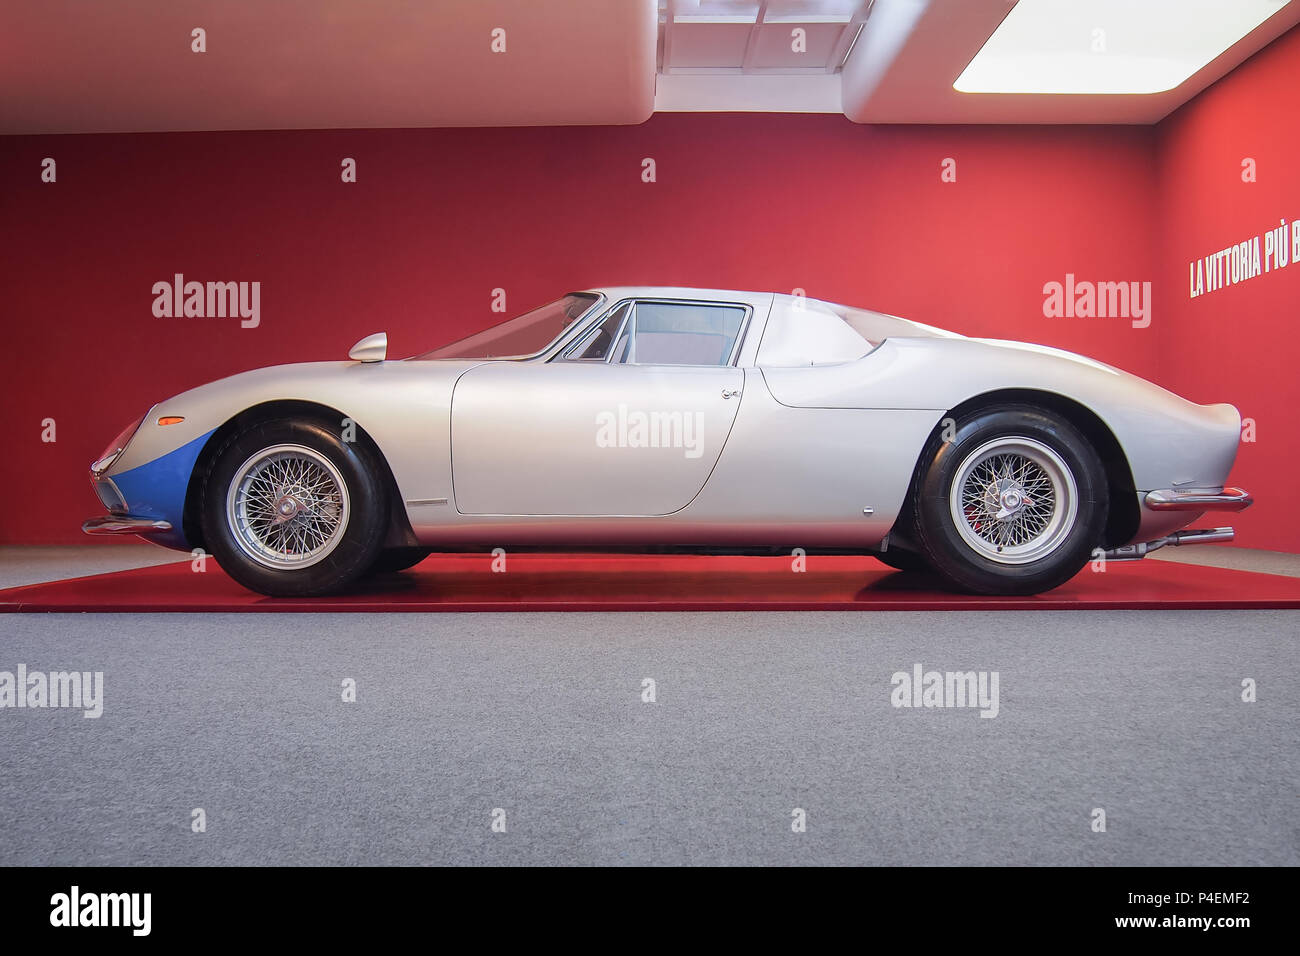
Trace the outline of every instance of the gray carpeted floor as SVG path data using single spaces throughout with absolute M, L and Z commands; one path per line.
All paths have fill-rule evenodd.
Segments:
M 355 615 L 0 615 L 0 670 L 84 670 L 104 673 L 104 716 L 34 709 L 0 711 L 0 864 L 270 863 L 1299 864 L 1300 856 L 1300 679 L 1296 667 L 1300 612 L 1113 612 Z M 985 720 L 972 709 L 894 709 L 890 676 L 917 663 L 932 669 L 998 671 L 999 715 Z M 1245 678 L 1258 680 L 1258 702 L 1241 702 Z M 791 832 L 793 809 L 807 811 L 807 831 Z M 1106 810 L 1106 833 L 1091 830 L 1093 808 Z M 207 832 L 190 831 L 195 807 L 205 811 Z M 344 679 L 356 681 L 356 703 L 341 700 Z M 641 701 L 646 677 L 655 680 L 656 703 Z M 504 810 L 505 833 L 491 831 L 494 808 Z
M 138 540 L 102 540 L 81 546 L 0 546 L 0 589 L 60 580 L 189 560 L 189 555 Z

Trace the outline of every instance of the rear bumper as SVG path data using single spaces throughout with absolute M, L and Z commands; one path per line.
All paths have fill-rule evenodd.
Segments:
M 173 526 L 170 521 L 125 515 L 110 515 L 91 519 L 83 523 L 82 528 L 84 533 L 92 535 L 112 535 L 157 533 L 171 531 Z
M 1192 511 L 1197 512 L 1216 511 L 1239 512 L 1253 504 L 1253 497 L 1241 488 L 1229 487 L 1217 493 L 1207 493 L 1192 491 L 1180 491 L 1176 489 L 1161 489 L 1147 492 L 1144 498 L 1145 507 L 1154 511 Z

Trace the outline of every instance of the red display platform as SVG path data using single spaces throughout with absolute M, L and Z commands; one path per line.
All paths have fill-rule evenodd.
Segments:
M 1108 564 L 1104 574 L 1087 569 L 1058 590 L 1030 597 L 991 597 L 943 592 L 926 576 L 895 572 L 869 557 L 808 556 L 805 572 L 793 572 L 791 557 L 520 554 L 506 556 L 506 572 L 494 572 L 491 554 L 434 555 L 408 572 L 373 577 L 350 593 L 311 599 L 268 598 L 242 589 L 209 560 L 206 572 L 196 573 L 189 562 L 0 590 L 0 612 L 444 611 L 755 610 L 1002 610 L 1300 608 L 1300 579 L 1157 561 Z

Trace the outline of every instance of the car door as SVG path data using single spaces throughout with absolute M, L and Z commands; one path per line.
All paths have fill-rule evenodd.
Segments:
M 749 306 L 729 303 L 642 299 L 617 303 L 574 343 L 548 361 L 496 362 L 473 367 L 458 380 L 452 398 L 452 467 L 455 502 L 460 513 L 480 515 L 525 515 L 658 516 L 681 510 L 700 492 L 722 452 L 740 403 L 743 374 L 734 364 L 749 316 Z

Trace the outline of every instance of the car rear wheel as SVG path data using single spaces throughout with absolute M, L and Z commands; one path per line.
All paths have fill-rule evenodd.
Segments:
M 246 588 L 273 596 L 317 596 L 345 588 L 372 566 L 379 555 L 385 535 L 386 490 L 368 448 L 357 442 L 346 442 L 319 422 L 279 420 L 256 425 L 227 439 L 217 453 L 204 484 L 202 517 L 204 538 L 222 569 Z
M 993 594 L 1033 594 L 1056 587 L 1080 572 L 1102 540 L 1108 512 L 1107 482 L 1100 459 L 1085 437 L 1065 419 L 1031 406 L 1007 405 L 977 411 L 958 420 L 951 442 L 936 434 L 924 452 L 914 511 L 914 536 L 924 557 L 944 578 L 961 590 Z

